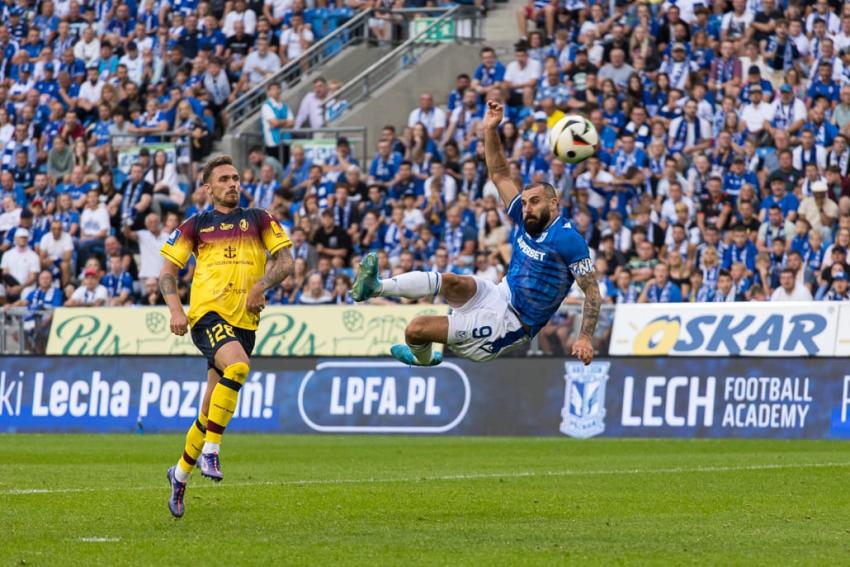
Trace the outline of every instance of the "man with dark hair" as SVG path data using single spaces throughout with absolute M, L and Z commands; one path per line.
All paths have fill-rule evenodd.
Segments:
M 485 279 L 445 272 L 410 272 L 388 279 L 379 279 L 377 255 L 369 253 L 362 262 L 350 295 L 356 302 L 379 296 L 418 299 L 441 295 L 454 310 L 449 316 L 420 316 L 412 320 L 405 330 L 405 344 L 393 345 L 391 355 L 408 365 L 431 366 L 442 362 L 442 353 L 432 353 L 433 342 L 445 344 L 459 355 L 474 361 L 491 360 L 530 341 L 546 324 L 558 309 L 576 280 L 585 295 L 583 318 L 580 335 L 573 344 L 572 353 L 586 365 L 593 359 L 592 341 L 599 315 L 601 297 L 587 243 L 570 222 L 561 218 L 559 199 L 554 187 L 546 183 L 533 183 L 521 191 L 513 178 L 499 138 L 498 127 L 504 116 L 503 104 L 490 100 L 483 124 L 487 168 L 511 219 L 518 226 L 513 239 L 514 250 L 507 275 L 498 286 Z M 463 250 L 463 232 L 458 230 L 451 245 Z M 458 215 L 455 208 L 450 214 Z
M 485 45 L 480 51 L 480 58 L 481 62 L 474 72 L 473 79 L 471 87 L 480 97 L 484 97 L 491 88 L 501 88 L 506 70 L 504 65 L 498 60 L 494 49 Z
M 769 299 L 774 302 L 793 301 L 812 301 L 813 298 L 811 293 L 804 284 L 798 282 L 795 272 L 791 267 L 783 269 L 780 273 L 780 286 L 775 289 Z
M 744 296 L 737 287 L 729 271 L 721 269 L 717 277 L 717 282 L 714 297 L 714 302 L 729 302 L 744 301 Z
M 295 129 L 306 127 L 313 129 L 320 128 L 324 125 L 323 103 L 329 98 L 329 91 L 326 79 L 322 77 L 317 77 L 313 82 L 313 90 L 305 95 L 299 108 L 295 121 Z
M 192 340 L 208 361 L 207 388 L 199 416 L 190 427 L 182 455 L 177 464 L 167 471 L 171 492 L 168 504 L 173 517 L 181 517 L 184 512 L 184 495 L 189 475 L 197 462 L 202 475 L 217 481 L 222 480 L 219 453 L 222 436 L 236 409 L 239 391 L 249 375 L 249 357 L 253 349 L 260 314 L 265 305 L 265 292 L 276 286 L 292 272 L 291 242 L 279 224 L 264 210 L 238 208 L 241 190 L 239 174 L 230 156 L 222 155 L 207 162 L 203 167 L 202 180 L 213 201 L 214 210 L 198 214 L 183 222 L 170 236 L 160 251 L 165 260 L 160 275 L 160 289 L 171 313 L 170 330 L 178 336 L 186 335 L 191 325 Z M 188 316 L 184 311 L 177 290 L 178 273 L 194 253 L 197 260 Z
M 334 217 L 334 213 L 329 209 L 325 209 L 320 216 L 320 221 L 321 225 L 313 237 L 313 242 L 320 256 L 332 258 L 336 257 L 341 258 L 347 264 L 353 249 L 351 239 L 348 233 L 341 227 L 336 224 Z
M 124 183 L 121 191 L 123 195 L 121 207 L 122 224 L 135 231 L 143 229 L 145 216 L 150 212 L 153 199 L 153 185 L 144 179 L 145 169 L 139 161 L 131 166 L 129 175 Z
M 531 59 L 528 53 L 528 48 L 524 42 L 520 42 L 515 47 L 515 60 L 508 64 L 504 77 L 504 86 L 507 93 L 507 104 L 511 107 L 523 106 L 523 91 L 528 87 L 535 88 L 538 80 L 542 73 L 542 66 L 540 62 L 535 59 Z

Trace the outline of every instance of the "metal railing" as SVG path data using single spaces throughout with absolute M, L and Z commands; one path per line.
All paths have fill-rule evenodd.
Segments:
M 293 138 L 288 142 L 295 143 L 317 139 L 335 140 L 342 136 L 347 138 L 352 147 L 354 157 L 359 160 L 361 169 L 367 170 L 369 165 L 368 129 L 364 126 L 359 127 L 334 127 L 310 129 L 287 129 L 282 131 L 284 135 L 288 135 Z M 237 143 L 242 148 L 250 148 L 254 146 L 263 144 L 263 137 L 260 133 L 248 132 L 241 132 L 236 135 Z M 278 160 L 283 164 L 283 157 L 284 147 L 282 143 L 279 150 Z
M 374 91 L 394 78 L 401 72 L 416 65 L 424 52 L 444 43 L 471 43 L 480 41 L 481 33 L 482 11 L 477 8 L 470 8 L 457 5 L 449 8 L 409 9 L 393 11 L 393 14 L 421 13 L 425 12 L 442 13 L 439 17 L 340 88 L 334 95 L 333 99 L 323 103 L 323 114 L 329 123 L 345 113 L 338 111 L 332 114 L 332 105 L 338 105 L 343 102 L 347 109 L 370 97 Z
M 229 120 L 229 128 L 237 127 L 253 116 L 266 99 L 266 87 L 273 82 L 281 83 L 284 87 L 294 85 L 302 77 L 342 52 L 345 47 L 365 41 L 369 36 L 369 19 L 374 11 L 370 9 L 361 12 L 315 43 L 300 56 L 284 65 L 275 73 L 253 87 L 249 91 L 238 98 L 226 108 Z
M 517 353 L 518 356 L 540 356 L 555 355 L 570 356 L 569 348 L 579 335 L 582 318 L 582 305 L 566 304 L 560 307 L 557 313 L 543 330 L 530 341 L 528 349 Z M 616 306 L 612 304 L 602 304 L 599 319 L 592 341 L 597 356 L 607 356 L 610 342 L 610 337 Z
M 50 329 L 50 322 L 53 310 L 30 310 L 26 307 L 13 307 L 0 310 L 0 355 L 29 354 L 44 354 Z

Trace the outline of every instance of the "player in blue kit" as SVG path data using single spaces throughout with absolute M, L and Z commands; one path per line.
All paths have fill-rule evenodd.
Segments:
M 476 361 L 491 360 L 528 342 L 556 313 L 575 280 L 584 292 L 585 298 L 580 336 L 573 345 L 572 354 L 588 365 L 594 356 L 591 341 L 599 316 L 601 299 L 588 247 L 583 237 L 559 213 L 559 197 L 554 187 L 546 183 L 532 183 L 521 192 L 511 177 L 508 163 L 503 155 L 497 129 L 502 120 L 504 110 L 501 104 L 490 100 L 484 122 L 485 157 L 490 177 L 495 184 L 511 218 L 518 226 L 513 239 L 513 253 L 507 275 L 498 285 L 475 277 L 433 272 L 412 272 L 382 280 L 378 278 L 377 256 L 369 254 L 363 260 L 351 293 L 353 300 L 362 301 L 375 296 L 398 297 L 413 299 L 442 295 L 453 309 L 449 316 L 420 316 L 411 321 L 405 332 L 406 344 L 395 344 L 390 351 L 396 359 L 411 365 L 432 366 L 442 362 L 442 354 L 432 352 L 432 342 L 445 344 L 458 355 Z

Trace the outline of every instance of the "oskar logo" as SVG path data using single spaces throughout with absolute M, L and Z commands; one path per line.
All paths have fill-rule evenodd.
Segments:
M 689 355 L 703 353 L 727 353 L 737 355 L 743 352 L 762 351 L 766 353 L 817 355 L 820 351 L 817 340 L 827 327 L 827 318 L 818 313 L 809 313 L 759 315 L 723 314 L 704 314 L 692 317 L 666 316 L 657 317 L 639 329 L 634 339 L 632 350 L 635 355 Z
M 220 229 L 223 230 L 230 230 L 234 228 L 234 224 L 230 223 L 222 223 L 224 222 L 220 223 Z
M 561 412 L 562 416 L 560 431 L 566 435 L 578 438 L 588 438 L 602 433 L 605 427 L 604 422 L 606 414 L 605 405 L 605 393 L 606 383 L 609 377 L 610 362 L 595 362 L 587 366 L 579 362 L 567 362 L 565 366 L 565 374 L 566 386 L 564 407 Z
M 423 368 L 409 367 L 399 362 L 336 361 L 320 363 L 303 378 L 298 395 L 299 412 L 305 424 L 315 431 L 328 432 L 438 433 L 450 431 L 463 420 L 468 410 L 471 395 L 469 381 L 463 370 L 455 364 L 446 362 L 437 367 Z

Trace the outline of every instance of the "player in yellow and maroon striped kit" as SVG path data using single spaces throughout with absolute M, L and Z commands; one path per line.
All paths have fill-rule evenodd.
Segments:
M 174 517 L 182 517 L 184 510 L 184 494 L 189 474 L 197 463 L 202 475 L 217 481 L 222 479 L 219 456 L 222 435 L 236 409 L 238 393 L 249 374 L 249 357 L 253 349 L 260 314 L 265 304 L 265 291 L 275 286 L 292 272 L 291 242 L 281 227 L 267 211 L 237 208 L 240 192 L 239 175 L 229 156 L 221 156 L 207 163 L 203 171 L 203 182 L 212 196 L 214 210 L 198 214 L 183 222 L 171 235 L 160 251 L 165 261 L 160 277 L 161 290 L 171 312 L 171 331 L 183 336 L 190 326 L 193 342 L 208 360 L 208 386 L 199 415 L 188 431 L 183 453 L 177 464 L 169 469 L 168 478 L 172 488 L 169 508 Z M 184 312 L 177 293 L 176 275 L 193 253 L 196 258 L 196 269 L 193 277 L 188 315 Z

